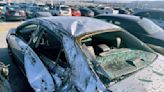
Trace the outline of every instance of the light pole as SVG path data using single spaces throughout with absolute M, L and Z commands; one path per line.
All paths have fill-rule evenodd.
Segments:
M 51 7 L 53 7 L 53 0 L 51 0 Z

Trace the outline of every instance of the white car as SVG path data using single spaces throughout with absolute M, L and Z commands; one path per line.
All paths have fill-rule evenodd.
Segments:
M 54 16 L 72 16 L 71 9 L 69 6 L 65 5 L 59 5 L 55 6 L 55 7 L 51 9 L 51 14 Z

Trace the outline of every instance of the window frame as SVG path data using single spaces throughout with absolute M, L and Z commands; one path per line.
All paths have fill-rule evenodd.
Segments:
M 140 35 L 142 31 L 142 34 L 146 34 L 148 33 L 142 30 L 145 30 L 141 27 L 140 26 L 137 22 L 130 20 L 123 19 L 119 18 L 111 17 L 113 18 L 108 18 L 107 21 L 112 20 L 112 23 L 123 28 L 129 32 L 132 33 L 140 33 Z M 136 31 L 132 31 L 136 29 L 131 30 L 133 29 L 131 27 L 133 26 L 135 29 L 136 27 L 141 30 Z M 128 22 L 128 25 L 131 24 L 132 24 L 132 26 L 124 27 L 127 26 L 127 24 Z M 119 24 L 115 24 L 115 22 L 119 22 L 121 24 L 117 25 Z M 129 30 L 127 30 L 128 27 Z
M 33 22 L 28 22 L 20 26 L 16 29 L 16 36 L 23 40 L 25 42 L 29 44 L 30 44 L 30 41 L 32 38 L 33 40 L 32 35 L 35 34 L 33 33 L 37 34 L 39 33 L 34 33 L 37 32 L 38 31 L 39 25 L 37 23 Z M 20 31 L 26 27 L 32 25 L 36 25 L 36 30 L 35 30 L 31 33 L 31 37 L 30 37 L 29 41 L 26 41 L 21 35 Z
M 62 38 L 58 36 L 60 35 L 55 35 L 57 34 L 53 33 L 53 31 L 52 31 L 47 27 L 44 25 L 40 24 L 39 27 L 39 29 L 37 30 L 46 32 L 54 37 L 56 38 L 54 39 L 57 39 L 60 43 L 61 47 L 60 45 L 60 50 L 63 49 L 64 56 L 68 65 L 67 67 L 70 67 L 69 59 L 68 58 L 68 54 L 67 56 L 65 49 L 64 51 L 63 40 L 61 39 Z M 63 52 L 58 52 L 57 56 L 58 55 L 60 56 L 58 58 L 60 58 L 61 57 L 61 53 Z M 41 28 L 44 28 L 44 30 L 41 30 Z M 47 55 L 46 57 L 48 58 Z M 58 30 L 57 28 L 56 30 Z M 55 59 L 57 60 L 57 58 Z M 40 34 L 39 33 L 39 35 L 40 35 Z M 43 36 L 43 35 L 42 34 L 42 36 Z M 49 57 L 49 59 L 50 59 L 50 58 Z M 52 60 L 52 59 L 51 58 L 51 60 Z M 60 55 L 59 55 L 59 54 L 60 54 Z

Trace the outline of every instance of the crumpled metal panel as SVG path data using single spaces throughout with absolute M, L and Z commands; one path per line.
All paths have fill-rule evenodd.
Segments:
M 109 88 L 111 90 L 114 92 L 163 92 L 164 90 L 164 57 L 160 55 L 159 56 L 155 62 L 154 62 L 149 66 L 141 70 L 129 77 L 113 85 L 110 85 Z
M 49 21 L 55 25 L 56 25 L 60 28 L 61 28 L 65 31 L 69 33 L 73 36 L 75 37 L 86 34 L 86 33 L 95 32 L 99 30 L 100 32 L 100 30 L 113 29 L 119 29 L 117 30 L 121 29 L 117 26 L 109 23 L 104 22 L 104 21 L 92 18 L 84 17 L 74 17 L 70 16 L 72 17 L 64 16 L 58 16 L 56 17 L 40 18 L 40 20 L 45 20 Z M 68 21 L 65 21 L 66 20 Z
M 68 60 L 70 64 L 72 70 L 71 75 L 72 75 L 71 77 L 71 81 L 77 88 L 78 89 L 82 92 L 102 92 L 106 90 L 104 86 L 100 80 L 93 74 L 95 73 L 92 73 L 86 61 L 87 61 L 82 54 L 79 49 L 74 43 L 74 41 L 66 36 L 64 36 L 63 39 L 63 44 L 67 55 L 69 60 Z
M 46 68 L 42 62 L 32 50 L 33 49 L 27 48 L 27 50 L 25 52 L 24 61 L 24 65 L 27 78 L 31 86 L 35 91 L 36 92 L 51 92 L 55 91 L 55 88 L 52 77 L 51 76 Z

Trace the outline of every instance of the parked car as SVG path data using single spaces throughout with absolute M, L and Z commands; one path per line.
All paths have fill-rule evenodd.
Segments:
M 135 16 L 139 16 L 148 18 L 158 25 L 159 26 L 164 29 L 164 10 L 145 10 L 135 13 L 134 14 Z
M 164 70 L 164 56 L 156 53 L 146 45 L 130 34 L 119 27 L 109 23 L 99 20 L 87 17 L 71 17 L 60 16 L 56 17 L 52 17 L 32 19 L 23 23 L 15 29 L 11 29 L 7 35 L 6 39 L 8 44 L 9 50 L 16 59 L 17 64 L 24 73 L 33 89 L 38 92 L 54 92 L 52 91 L 61 92 L 120 92 L 124 91 L 129 92 L 136 92 L 153 91 L 151 90 L 159 91 L 163 91 L 164 86 L 162 74 L 164 73 L 163 68 Z M 157 89 L 153 89 L 155 85 Z
M 27 17 L 30 18 L 44 17 L 49 17 L 53 15 L 51 14 L 48 6 L 31 6 L 33 7 L 28 7 L 26 11 L 27 13 Z
M 0 3 L 0 9 L 2 10 L 5 5 L 8 5 L 5 3 Z
M 130 14 L 132 13 L 128 10 L 124 8 L 114 8 L 114 10 L 118 10 L 118 14 Z
M 125 29 L 132 34 L 137 37 L 142 41 L 144 42 L 153 49 L 157 52 L 163 55 L 164 55 L 164 30 L 150 20 L 146 18 L 136 17 L 138 16 L 127 15 L 123 15 L 119 14 L 121 15 L 100 15 L 95 17 L 95 18 L 102 19 L 106 21 L 114 24 L 120 26 Z
M 2 11 L 4 6 L 8 4 L 5 3 L 0 3 L 0 19 L 1 17 Z
M 80 7 L 79 9 L 81 13 L 81 16 L 92 17 L 94 16 L 94 12 L 88 8 L 86 7 Z
M 28 19 L 36 17 L 35 16 L 35 12 L 39 11 L 38 10 L 38 6 L 30 6 L 26 8 L 26 14 Z
M 65 5 L 55 5 L 57 6 L 53 6 L 55 7 L 51 9 L 51 14 L 54 16 L 72 16 L 71 9 L 69 6 Z
M 34 12 L 34 17 L 49 17 L 53 15 L 50 13 L 50 11 L 49 6 L 44 5 L 40 5 L 37 10 L 38 11 Z
M 79 9 L 75 8 L 71 8 L 72 16 L 81 16 L 81 13 Z
M 13 5 L 9 6 L 8 5 L 4 7 L 2 11 L 2 19 L 6 20 L 4 21 L 13 20 L 25 20 L 26 18 L 26 14 L 24 10 L 23 10 L 18 6 Z
M 95 15 L 104 14 L 112 14 L 113 12 L 113 8 L 109 7 L 99 6 L 91 9 L 93 10 Z
M 28 7 L 28 4 L 26 3 L 19 3 L 19 7 L 23 10 L 26 11 L 27 7 Z

